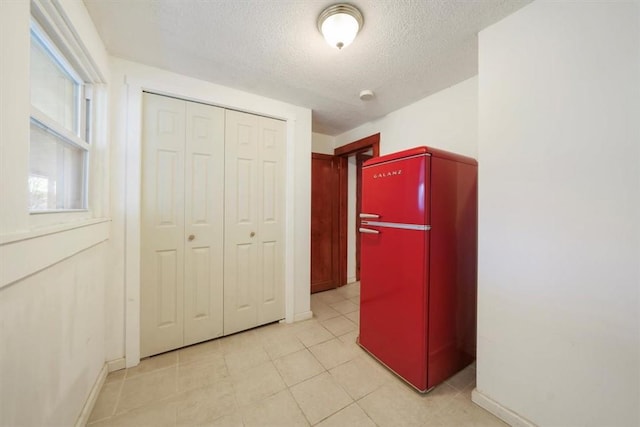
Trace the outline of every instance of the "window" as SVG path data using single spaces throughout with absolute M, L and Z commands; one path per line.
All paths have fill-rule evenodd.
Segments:
M 29 168 L 28 186 L 29 190 L 29 209 L 31 213 L 50 212 L 87 209 L 88 159 L 90 151 L 89 141 L 91 113 L 90 86 L 83 81 L 37 23 L 32 22 L 31 29 L 30 83 L 31 95 L 31 114 Z

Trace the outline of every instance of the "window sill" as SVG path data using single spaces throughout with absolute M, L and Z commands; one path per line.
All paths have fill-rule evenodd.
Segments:
M 81 226 L 88 222 L 105 220 L 104 218 L 96 219 L 92 217 L 93 213 L 89 210 L 77 210 L 73 211 L 49 211 L 40 213 L 30 212 L 28 221 L 30 232 L 34 232 L 38 230 L 42 230 L 49 231 L 53 230 L 57 227 L 62 227 L 69 226 L 74 227 L 78 225 Z
M 42 210 L 30 211 L 29 214 L 32 215 L 45 215 L 50 214 L 71 213 L 84 213 L 89 212 L 89 210 L 85 208 L 81 209 L 71 209 L 49 210 Z
M 109 239 L 110 218 L 99 218 L 76 222 L 72 224 L 62 224 L 15 234 L 0 236 L 0 289 L 28 276 L 51 266 L 82 251 Z

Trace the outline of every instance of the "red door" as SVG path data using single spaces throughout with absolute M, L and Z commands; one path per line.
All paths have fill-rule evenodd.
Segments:
M 312 153 L 311 214 L 311 293 L 337 288 L 339 281 L 339 254 L 337 250 L 339 226 L 338 217 L 338 201 L 336 197 L 338 173 L 334 156 Z

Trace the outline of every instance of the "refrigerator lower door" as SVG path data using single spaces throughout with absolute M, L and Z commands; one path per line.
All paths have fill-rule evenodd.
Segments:
M 429 232 L 409 229 L 365 226 L 367 229 L 374 230 L 379 233 L 361 232 L 361 292 L 359 344 L 381 362 L 420 391 L 426 391 L 427 385 L 426 347 L 428 294 L 427 290 L 428 246 Z

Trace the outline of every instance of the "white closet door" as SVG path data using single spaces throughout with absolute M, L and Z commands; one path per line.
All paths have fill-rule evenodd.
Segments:
M 283 271 L 284 259 L 283 231 L 284 201 L 284 162 L 285 122 L 278 120 L 260 117 L 259 122 L 258 153 L 259 162 L 258 167 L 258 210 L 259 232 L 257 236 L 259 241 L 258 256 L 260 263 L 261 279 L 257 282 L 261 284 L 258 294 L 260 298 L 258 306 L 258 325 L 282 319 L 284 315 L 284 275 Z
M 225 180 L 225 230 L 224 333 L 228 334 L 284 318 L 283 244 L 283 211 L 284 183 L 283 179 L 284 131 L 284 122 L 232 111 L 226 111 Z
M 182 346 L 183 341 L 184 245 L 184 186 L 185 102 L 165 97 L 145 93 L 142 138 L 142 189 L 141 212 L 141 357 L 147 356 Z
M 142 171 L 141 302 L 141 356 L 144 357 L 221 336 L 223 320 L 224 148 L 224 109 L 151 94 L 144 94 Z
M 184 316 L 184 346 L 221 336 L 223 332 L 223 294 L 224 170 L 224 109 L 186 101 L 186 149 L 185 198 L 185 225 Z
M 258 201 L 257 188 L 258 160 L 257 156 L 258 140 L 258 116 L 226 110 L 225 155 L 225 263 L 224 286 L 224 331 L 225 335 L 253 327 L 257 325 L 259 299 L 256 294 L 256 287 L 261 273 L 258 262 Z

